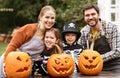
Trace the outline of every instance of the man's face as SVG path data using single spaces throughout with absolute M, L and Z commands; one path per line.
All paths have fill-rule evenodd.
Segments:
M 86 23 L 92 27 L 95 27 L 97 24 L 99 19 L 99 15 L 95 9 L 93 8 L 89 9 L 84 11 L 84 19 Z

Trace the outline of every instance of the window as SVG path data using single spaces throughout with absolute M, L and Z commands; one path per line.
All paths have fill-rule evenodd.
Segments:
M 113 8 L 114 9 L 116 5 L 116 0 L 111 0 L 111 8 Z
M 111 5 L 115 5 L 116 4 L 116 0 L 111 0 Z
M 115 19 L 116 14 L 115 13 L 111 13 L 111 21 L 113 21 L 114 22 L 116 18 Z

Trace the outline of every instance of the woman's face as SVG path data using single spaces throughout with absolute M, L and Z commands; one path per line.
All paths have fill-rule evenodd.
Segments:
M 56 38 L 55 34 L 53 32 L 49 31 L 45 33 L 44 42 L 47 49 L 47 50 L 52 48 L 54 44 L 58 42 L 58 40 Z
M 40 17 L 40 22 L 44 25 L 45 29 L 50 29 L 55 23 L 55 19 L 56 15 L 54 11 L 50 10 L 49 10 L 45 12 L 43 16 Z

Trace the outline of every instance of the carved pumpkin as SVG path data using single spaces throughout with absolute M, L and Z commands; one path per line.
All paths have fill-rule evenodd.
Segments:
M 53 56 L 52 54 L 48 60 L 47 67 L 47 69 L 48 71 L 51 76 L 56 77 L 66 77 L 72 74 L 74 70 L 74 62 L 71 56 L 67 54 L 53 54 Z
M 61 54 L 55 54 L 51 55 L 49 59 L 48 58 L 47 66 L 47 70 L 50 75 L 54 77 L 67 77 L 71 75 L 74 71 L 74 61 L 71 55 L 67 54 L 59 53 Z
M 83 51 L 80 55 L 78 62 L 78 67 L 81 73 L 85 75 L 95 75 L 99 74 L 102 70 L 103 66 L 103 63 L 101 55 L 96 51 L 93 50 L 94 43 L 98 36 L 98 32 L 95 32 L 93 35 L 92 43 L 90 47 L 91 48 L 87 50 L 83 50 Z
M 101 56 L 97 51 L 88 50 L 84 50 L 80 55 L 78 63 L 78 66 L 81 73 L 87 75 L 96 75 L 100 73 L 102 71 L 103 63 Z
M 10 52 L 6 58 L 5 65 L 5 70 L 4 68 L 7 78 L 28 78 L 30 74 L 32 64 L 31 66 L 31 60 L 28 54 L 24 52 L 11 52 L 11 54 Z

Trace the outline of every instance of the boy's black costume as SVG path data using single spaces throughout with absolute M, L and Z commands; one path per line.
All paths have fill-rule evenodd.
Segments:
M 83 49 L 83 47 L 79 44 L 77 42 L 79 38 L 81 35 L 81 34 L 79 30 L 79 28 L 76 24 L 72 22 L 69 22 L 65 24 L 62 34 L 63 44 L 63 51 L 68 54 L 72 55 L 72 56 L 74 60 L 76 65 L 76 69 L 74 69 L 78 71 L 78 58 Z M 67 34 L 68 33 L 73 33 L 77 34 L 77 37 L 75 41 L 72 45 L 67 44 L 65 38 L 65 34 Z

